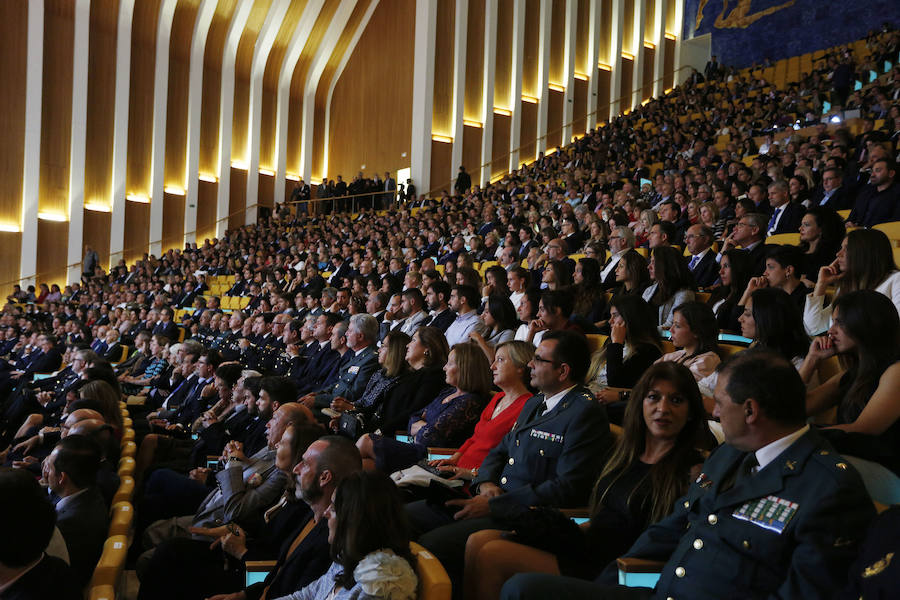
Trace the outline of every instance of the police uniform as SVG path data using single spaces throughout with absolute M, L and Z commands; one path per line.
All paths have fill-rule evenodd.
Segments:
M 473 485 L 489 482 L 499 485 L 506 493 L 491 499 L 492 514 L 503 505 L 513 503 L 521 506 L 544 505 L 563 507 L 583 506 L 587 504 L 589 492 L 606 454 L 613 444 L 605 409 L 595 401 L 589 390 L 582 386 L 576 386 L 563 397 L 554 408 L 545 414 L 540 414 L 545 405 L 543 394 L 535 395 L 527 401 L 513 427 L 483 461 Z
M 776 597 L 787 598 L 828 598 L 844 583 L 862 535 L 874 515 L 873 505 L 857 472 L 841 458 L 818 432 L 809 430 L 755 475 L 742 477 L 729 490 L 726 482 L 747 456 L 730 445 L 722 445 L 706 462 L 700 475 L 676 505 L 673 515 L 650 527 L 634 544 L 626 556 L 668 560 L 657 585 L 655 597 L 700 599 Z

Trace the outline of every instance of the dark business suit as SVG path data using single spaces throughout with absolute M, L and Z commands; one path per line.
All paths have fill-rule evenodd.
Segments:
M 702 288 L 711 287 L 718 279 L 719 264 L 716 260 L 716 254 L 710 249 L 695 265 L 691 272 L 697 285 Z M 688 257 L 689 265 L 691 259 Z
M 93 485 L 80 494 L 57 505 L 57 525 L 64 538 L 78 585 L 82 587 L 89 582 L 94 568 L 101 555 L 109 524 L 107 505 L 99 489 Z
M 73 571 L 62 559 L 52 556 L 44 555 L 40 562 L 4 591 L 0 596 L 4 600 L 37 600 L 53 598 L 55 600 L 82 600 L 81 583 L 77 581 Z
M 448 308 L 438 314 L 433 316 L 427 324 L 429 326 L 435 327 L 441 330 L 444 333 L 455 320 L 457 315 L 453 310 Z
M 768 234 L 773 235 L 787 233 L 797 233 L 799 230 L 800 223 L 805 212 L 805 208 L 801 204 L 793 202 L 789 202 L 773 210 L 773 214 L 780 209 L 781 213 L 774 231 L 769 232 L 767 227 Z

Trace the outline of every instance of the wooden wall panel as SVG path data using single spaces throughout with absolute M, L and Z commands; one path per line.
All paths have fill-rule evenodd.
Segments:
M 588 53 L 590 26 L 590 7 L 592 0 L 578 0 L 578 4 L 576 18 L 576 47 L 574 65 L 575 71 L 580 73 L 587 74 L 591 73 L 591 58 Z
M 621 58 L 621 70 L 619 74 L 621 84 L 620 91 L 620 110 L 624 110 L 631 105 L 631 96 L 633 89 L 633 60 L 623 57 Z
M 452 189 L 452 183 L 448 178 L 452 168 L 452 144 L 445 142 L 431 141 L 431 168 L 430 172 L 431 190 L 439 192 L 446 189 L 449 193 Z M 417 190 L 421 194 L 429 190 Z
M 259 174 L 258 181 L 258 205 L 273 208 L 274 200 L 274 175 Z
M 599 60 L 605 64 L 609 65 L 614 62 L 611 45 L 612 22 L 611 18 L 612 12 L 612 4 L 613 0 L 600 0 L 602 18 L 600 22 L 600 47 Z
M 287 172 L 300 173 L 300 160 L 303 122 L 302 121 L 303 100 L 309 67 L 313 56 L 321 41 L 325 31 L 340 3 L 340 0 L 325 0 L 325 3 L 306 42 L 292 74 L 288 117 L 287 158 Z M 320 174 L 313 173 L 312 179 L 318 183 L 316 176 Z M 356 173 L 356 168 L 352 168 L 352 172 Z M 367 31 L 363 36 L 371 33 Z M 339 98 L 336 91 L 335 98 Z M 368 30 L 372 26 L 371 21 Z
M 315 108 L 312 155 L 312 173 L 329 173 L 326 143 L 326 105 L 328 101 L 328 94 L 331 84 L 355 34 L 372 0 L 362 0 L 357 2 L 347 21 L 327 62 L 318 84 L 315 95 Z M 407 166 L 408 162 L 406 164 L 398 163 L 402 167 Z
M 652 97 L 653 87 L 653 77 L 656 49 L 646 48 L 645 49 L 642 78 L 642 101 Z M 653 4 L 652 2 L 647 4 Z
M 497 16 L 496 57 L 495 68 L 494 95 L 494 105 L 511 110 L 513 102 L 510 93 L 513 66 L 512 61 L 513 29 L 513 20 L 514 0 L 499 0 Z
M 546 148 L 550 149 L 559 147 L 562 143 L 563 106 L 564 104 L 564 92 L 554 90 L 550 90 L 548 97 L 548 119 Z
M 196 238 L 199 246 L 205 240 L 215 237 L 215 227 L 217 196 L 217 183 L 200 181 L 198 189 L 198 196 Z
M 183 248 L 184 244 L 184 226 L 185 196 L 177 194 L 164 193 L 164 215 L 162 235 L 162 250 L 164 254 L 168 249 L 178 248 Z
M 194 26 L 199 5 L 191 2 L 179 2 L 175 10 L 171 35 L 168 71 L 164 184 L 184 189 L 186 185 L 186 158 L 188 95 L 190 74 L 190 52 Z M 175 217 L 164 212 L 164 221 Z M 181 211 L 183 216 L 183 201 Z
M 221 70 L 225 40 L 229 24 L 234 11 L 236 0 L 218 0 L 217 9 L 210 26 L 204 56 L 202 95 L 202 109 L 201 113 L 199 169 L 200 173 L 218 174 L 218 136 L 221 84 Z
M 527 102 L 521 102 L 521 119 L 520 138 L 521 142 L 519 163 L 530 163 L 535 159 L 536 151 L 537 122 L 538 104 Z
M 74 3 L 68 0 L 46 0 L 45 8 L 43 63 L 43 81 L 40 162 L 40 210 L 67 213 L 69 184 L 73 64 L 74 28 Z M 65 258 L 67 236 L 63 234 L 62 245 L 63 263 Z M 52 238 L 46 238 L 44 243 L 60 243 Z
M 91 5 L 88 71 L 90 75 L 88 82 L 85 165 L 85 201 L 89 202 L 111 204 L 111 188 L 114 118 L 116 54 L 117 33 L 118 0 L 94 0 Z M 108 230 L 106 247 L 94 246 L 98 253 L 108 250 Z M 87 222 L 85 222 L 84 239 L 93 239 L 88 237 Z
M 674 66 L 676 46 L 676 40 L 672 40 L 667 38 L 664 45 L 665 56 L 664 57 L 664 66 L 663 89 L 666 90 L 673 87 L 674 79 Z
M 154 76 L 156 33 L 160 0 L 149 0 L 135 4 L 132 28 L 129 102 L 128 143 L 126 187 L 128 193 L 150 194 Z M 127 216 L 126 219 L 126 247 L 133 238 L 127 236 Z
M 622 35 L 622 50 L 636 55 L 637 49 L 632 45 L 635 26 L 634 20 L 635 6 L 635 0 L 623 0 L 623 5 L 624 23 Z
M 83 233 L 83 238 L 85 245 L 90 245 L 99 254 L 100 264 L 106 271 L 109 263 L 109 256 L 111 213 L 86 210 L 84 210 Z
M 432 132 L 448 136 L 453 130 L 453 99 L 454 45 L 455 4 L 454 0 L 438 0 L 437 6 L 434 73 L 433 109 L 432 114 Z M 432 171 L 432 182 L 442 182 L 451 171 L 447 170 L 446 173 L 438 174 Z
M 655 0 L 644 0 L 644 30 L 642 40 L 654 41 L 654 25 L 656 8 L 656 4 Z
M 566 80 L 565 65 L 565 39 L 566 17 L 566 4 L 567 0 L 552 0 L 552 12 L 550 28 L 550 48 L 549 81 L 564 85 Z
M 586 118 L 585 118 L 587 107 L 588 90 L 589 88 L 588 81 L 579 79 L 574 79 L 573 107 L 573 117 L 572 134 L 579 135 L 585 133 L 586 129 Z
M 0 291 L 2 291 L 4 296 L 12 292 L 12 286 L 18 282 L 21 253 L 22 234 L 17 232 L 0 232 L 0 245 L 3 249 L 3 260 L 0 260 Z
M 149 244 L 150 204 L 127 201 L 125 205 L 124 234 L 125 246 L 123 254 L 124 258 L 129 265 L 137 259 L 141 258 L 145 253 Z
M 298 0 L 290 3 L 268 57 L 263 79 L 263 90 L 261 102 L 260 147 L 260 167 L 275 170 L 275 148 L 276 126 L 277 92 L 278 79 L 287 47 L 307 3 L 303 0 Z
M 470 174 L 479 172 L 481 164 L 481 144 L 483 132 L 481 127 L 464 126 L 463 131 L 463 155 L 462 157 L 463 165 Z M 477 180 L 477 174 L 476 178 L 472 180 L 473 185 L 483 183 Z
M 45 220 L 38 220 L 36 259 L 37 283 L 56 283 L 63 285 L 66 277 L 68 223 Z
M 484 70 L 484 29 L 485 7 L 484 0 L 471 0 L 468 7 L 466 63 L 464 103 L 464 118 L 480 122 L 483 108 L 483 95 L 482 91 Z
M 509 168 L 509 151 L 510 129 L 512 120 L 511 116 L 499 115 L 495 114 L 493 121 L 492 154 L 492 163 L 490 171 L 492 180 L 498 176 L 508 172 Z
M 412 77 L 414 52 L 415 0 L 382 0 L 373 12 L 365 31 L 360 38 L 335 87 L 332 103 L 329 142 L 329 175 L 345 174 L 348 180 L 365 163 L 367 173 L 389 171 L 393 173 L 409 164 L 411 132 L 413 84 Z
M 540 97 L 539 82 L 539 44 L 540 22 L 540 0 L 525 0 L 526 11 L 525 16 L 522 83 L 522 93 L 534 97 Z M 521 139 L 525 140 L 524 134 Z
M 232 124 L 232 136 L 231 159 L 250 163 L 247 154 L 250 81 L 250 73 L 254 49 L 258 35 L 271 4 L 271 0 L 255 0 L 246 24 L 238 46 L 235 68 L 234 105 Z
M 228 224 L 227 226 L 228 230 L 243 226 L 245 218 L 244 216 L 246 200 L 247 171 L 243 169 L 239 169 L 231 167 L 230 184 L 230 193 L 228 217 Z
M 24 165 L 25 115 L 25 99 L 27 44 L 27 2 L 0 2 L 0 88 L 3 92 L 0 96 L 0 129 L 3 133 L 3 142 L 0 146 L 0 224 L 21 226 L 22 180 Z M 0 281 L 5 281 L 18 276 L 19 258 L 19 244 L 14 246 L 7 243 L 15 234 L 3 232 L 0 236 L 0 243 L 4 249 L 4 256 L 9 258 L 0 262 Z M 2 275 L 8 267 L 12 278 Z M 14 261 L 14 266 L 5 264 Z
M 597 108 L 597 118 L 596 120 L 598 124 L 606 122 L 609 118 L 610 104 L 609 100 L 611 87 L 611 71 L 602 69 L 595 69 L 597 80 L 598 97 Z

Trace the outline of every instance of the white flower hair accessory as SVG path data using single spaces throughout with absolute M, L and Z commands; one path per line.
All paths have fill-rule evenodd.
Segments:
M 390 550 L 386 549 L 372 552 L 360 561 L 354 571 L 354 578 L 361 586 L 363 591 L 366 595 L 388 600 L 410 600 L 416 597 L 418 581 L 417 576 L 407 561 Z

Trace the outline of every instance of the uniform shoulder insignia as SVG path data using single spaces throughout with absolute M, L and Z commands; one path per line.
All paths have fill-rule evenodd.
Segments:
M 879 574 L 885 570 L 889 566 L 894 555 L 894 553 L 888 553 L 881 559 L 871 565 L 866 567 L 862 573 L 862 577 L 865 578 L 871 577 Z

